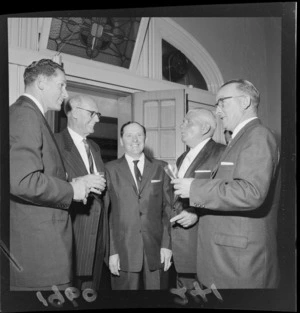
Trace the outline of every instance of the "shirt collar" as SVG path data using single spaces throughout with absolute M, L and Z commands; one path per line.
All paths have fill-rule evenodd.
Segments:
M 133 162 L 135 160 L 137 160 L 133 158 L 126 153 L 125 152 L 125 157 L 128 163 Z M 138 160 L 142 162 L 140 163 L 143 163 L 145 159 L 145 157 L 144 153 L 142 153 Z
M 33 96 L 27 93 L 24 93 L 23 96 L 25 96 L 31 99 L 37 106 L 43 115 L 45 116 L 45 113 L 43 107 L 39 101 Z
M 77 133 L 69 127 L 67 127 L 68 130 L 75 144 L 82 144 L 83 140 L 83 139 L 87 139 L 83 137 Z
M 247 119 L 242 122 L 241 123 L 237 125 L 232 134 L 231 136 L 232 140 L 242 128 L 247 124 L 254 119 L 259 118 L 257 117 L 253 117 L 248 119 Z
M 207 138 L 199 143 L 199 144 L 189 150 L 188 154 L 189 156 L 188 155 L 189 159 L 191 157 L 195 157 L 202 149 L 205 145 L 211 138 L 212 137 L 209 137 Z

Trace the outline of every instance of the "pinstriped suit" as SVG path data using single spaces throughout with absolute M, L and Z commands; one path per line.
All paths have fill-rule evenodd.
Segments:
M 77 276 L 89 276 L 93 275 L 93 286 L 97 289 L 100 282 L 103 259 L 108 238 L 107 233 L 108 229 L 107 222 L 107 214 L 104 208 L 102 196 L 93 195 L 88 197 L 88 202 L 85 206 L 81 203 L 73 203 L 71 207 L 71 214 L 73 223 L 75 256 L 75 272 Z M 70 181 L 74 178 L 88 174 L 87 170 L 79 152 L 66 128 L 62 132 L 55 134 L 55 137 L 62 155 L 65 166 L 68 173 L 68 178 Z M 88 141 L 98 171 L 104 171 L 104 165 L 101 156 L 99 146 L 89 139 Z

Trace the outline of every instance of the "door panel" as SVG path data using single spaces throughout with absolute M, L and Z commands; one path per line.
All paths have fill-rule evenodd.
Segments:
M 180 90 L 169 90 L 133 93 L 133 108 L 134 120 L 139 122 L 145 126 L 147 133 L 146 152 L 157 159 L 161 159 L 173 164 L 175 163 L 178 156 L 184 152 L 185 147 L 181 140 L 179 126 L 182 122 L 185 108 L 185 104 L 184 89 Z

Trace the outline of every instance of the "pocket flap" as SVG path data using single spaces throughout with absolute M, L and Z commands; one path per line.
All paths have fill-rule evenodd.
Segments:
M 220 233 L 215 233 L 214 240 L 215 243 L 219 245 L 234 247 L 241 248 L 246 248 L 248 244 L 248 238 L 244 236 L 242 236 L 228 235 Z

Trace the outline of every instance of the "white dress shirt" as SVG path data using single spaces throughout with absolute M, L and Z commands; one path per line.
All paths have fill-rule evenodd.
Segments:
M 131 172 L 137 187 L 138 187 L 135 175 L 134 169 L 134 165 L 133 161 L 138 159 L 135 159 L 130 156 L 126 153 L 125 152 L 125 157 L 127 161 Z M 145 162 L 145 156 L 143 152 L 138 160 L 140 161 L 137 164 L 138 169 L 140 170 L 141 175 L 143 175 L 143 171 Z
M 80 154 L 88 172 L 90 174 L 88 157 L 83 141 L 85 138 L 80 135 L 71 129 L 72 128 L 67 127 L 68 130 L 72 139 Z M 98 172 L 97 171 L 97 170 L 92 152 L 91 150 L 91 153 L 93 161 L 94 173 Z
M 183 178 L 187 170 L 198 154 L 203 148 L 207 142 L 212 138 L 210 137 L 208 138 L 207 138 L 201 142 L 196 146 L 195 147 L 190 149 L 188 153 L 186 155 L 180 167 L 178 172 L 178 176 L 179 178 Z

